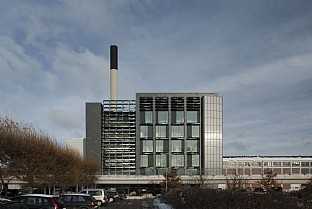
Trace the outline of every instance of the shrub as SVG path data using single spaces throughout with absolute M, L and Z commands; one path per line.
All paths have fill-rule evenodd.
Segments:
M 297 202 L 297 198 L 293 198 L 280 192 L 276 192 L 260 194 L 249 192 L 235 192 L 223 190 L 217 190 L 201 188 L 191 188 L 187 189 L 179 189 L 170 191 L 169 193 L 162 197 L 163 201 L 171 205 L 176 209 L 240 209 L 294 209 L 299 208 Z

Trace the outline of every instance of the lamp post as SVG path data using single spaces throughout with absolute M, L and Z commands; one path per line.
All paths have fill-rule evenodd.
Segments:
M 170 161 L 170 154 L 169 153 L 165 153 L 166 157 L 167 157 L 166 161 L 166 165 L 165 178 L 166 178 L 165 185 L 165 190 L 167 193 L 168 187 L 168 176 Z
M 167 194 L 168 184 L 168 168 L 166 168 L 165 179 L 166 177 L 165 188 L 165 190 Z

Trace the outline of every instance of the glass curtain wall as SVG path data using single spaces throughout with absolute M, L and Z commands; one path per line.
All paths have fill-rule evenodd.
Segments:
M 223 170 L 222 168 L 223 148 L 223 116 L 222 117 L 223 104 L 222 97 L 216 96 L 204 96 L 203 99 L 203 111 L 202 109 L 203 119 L 204 123 L 202 124 L 203 134 L 203 138 L 202 140 L 204 152 L 203 159 L 204 175 L 221 175 Z

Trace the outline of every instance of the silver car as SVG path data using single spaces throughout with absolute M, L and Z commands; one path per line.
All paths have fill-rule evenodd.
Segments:
M 81 193 L 88 194 L 94 197 L 97 201 L 97 205 L 100 206 L 103 204 L 107 203 L 108 201 L 107 194 L 105 189 L 84 189 L 79 192 Z

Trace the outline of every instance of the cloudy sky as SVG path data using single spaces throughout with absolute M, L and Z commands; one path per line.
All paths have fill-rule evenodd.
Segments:
M 85 102 L 100 102 L 104 99 L 109 99 L 109 48 L 112 43 L 118 45 L 119 61 L 119 99 L 135 99 L 135 93 L 152 92 L 217 92 L 224 98 L 224 155 L 312 155 L 312 1 L 307 0 L 165 0 L 11 0 L 0 0 L 0 115 L 10 117 L 17 121 L 31 124 L 61 142 L 68 138 L 85 137 Z

